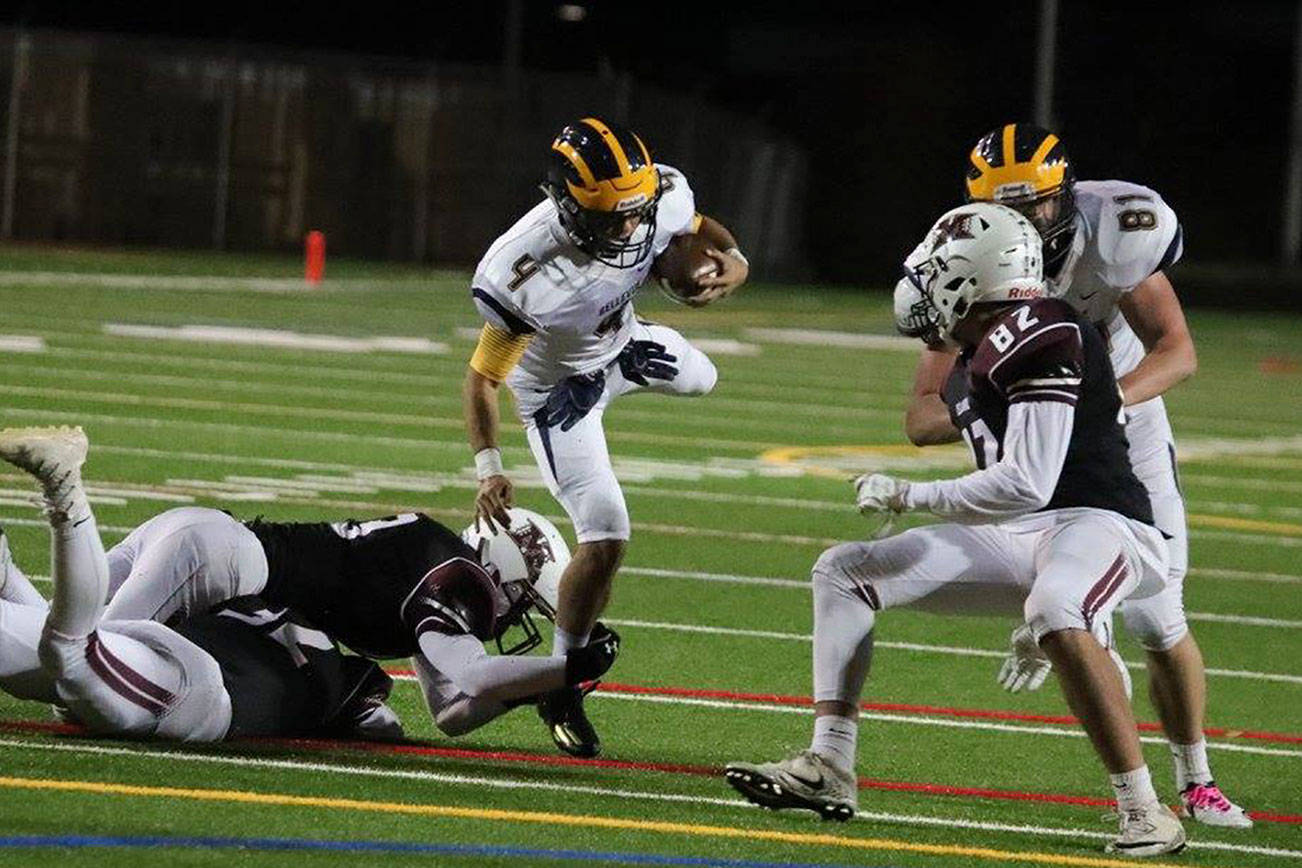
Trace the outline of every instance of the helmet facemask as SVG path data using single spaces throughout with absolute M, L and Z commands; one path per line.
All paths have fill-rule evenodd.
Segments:
M 506 655 L 522 655 L 531 651 L 542 643 L 542 635 L 534 621 L 531 610 L 535 610 L 548 621 L 555 623 L 555 611 L 551 604 L 536 591 L 531 580 L 521 579 L 503 583 L 500 587 L 506 599 L 506 608 L 497 619 L 498 632 L 495 638 L 499 653 Z M 503 640 L 512 627 L 518 627 L 524 637 L 509 645 Z
M 1075 223 L 1076 209 L 1072 184 L 1068 182 L 1058 187 L 1030 196 L 997 197 L 994 201 L 1014 209 L 1031 222 L 1041 237 L 1045 277 L 1055 278 L 1072 249 L 1076 228 Z

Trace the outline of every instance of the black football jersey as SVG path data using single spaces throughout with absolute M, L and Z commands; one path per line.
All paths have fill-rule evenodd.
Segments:
M 171 628 L 204 650 L 217 661 L 231 704 L 231 724 L 226 737 L 265 735 L 320 736 L 348 733 L 355 721 L 375 703 L 387 700 L 393 680 L 374 662 L 341 652 L 325 633 L 310 627 L 288 610 L 273 607 L 257 596 L 234 598 L 211 612 L 175 623 Z
M 1134 473 L 1121 417 L 1121 399 L 1105 342 L 1098 329 L 1061 300 L 1039 299 L 1017 306 L 996 321 L 979 344 L 961 353 L 942 393 L 954 422 L 971 448 L 980 469 L 1001 459 L 1010 405 L 1027 401 L 1056 401 L 1075 407 L 1074 421 L 1064 464 L 1047 510 L 1071 507 L 1090 507 L 1110 510 L 1152 525 L 1152 507 L 1147 491 Z
M 269 566 L 268 584 L 262 594 L 269 602 L 301 612 L 311 623 L 360 654 L 379 659 L 410 656 L 416 652 L 419 633 L 432 628 L 447 633 L 470 633 L 484 640 L 494 635 L 496 584 L 480 565 L 476 553 L 454 532 L 423 514 L 410 513 L 372 520 L 331 523 L 275 523 L 256 520 L 246 524 L 264 546 Z

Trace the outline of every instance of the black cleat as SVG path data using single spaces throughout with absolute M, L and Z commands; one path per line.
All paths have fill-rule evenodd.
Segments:
M 544 695 L 538 702 L 537 709 L 540 717 L 547 726 L 555 744 L 562 752 L 577 757 L 590 758 L 599 755 L 601 747 L 600 738 L 585 713 L 583 706 L 583 691 L 577 687 L 567 687 Z

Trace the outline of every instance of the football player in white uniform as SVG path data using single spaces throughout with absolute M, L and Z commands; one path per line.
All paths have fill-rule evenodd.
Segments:
M 1253 825 L 1245 811 L 1225 797 L 1212 778 L 1203 732 L 1206 686 L 1202 655 L 1185 619 L 1182 589 L 1187 566 L 1188 542 L 1184 505 L 1178 482 L 1173 437 L 1161 394 L 1196 372 L 1196 351 L 1178 299 L 1165 272 L 1183 253 L 1182 231 L 1174 212 L 1153 189 L 1122 181 L 1076 181 L 1062 142 L 1053 133 L 1027 124 L 1008 124 L 981 137 L 969 156 L 965 193 L 968 201 L 996 201 L 1014 207 L 1030 219 L 1044 239 L 1045 274 L 1053 294 L 1065 300 L 1104 331 L 1125 407 L 1126 435 L 1135 472 L 1149 491 L 1157 524 L 1169 540 L 1171 574 L 1166 590 L 1150 599 L 1125 601 L 1119 608 L 1126 628 L 1146 649 L 1150 693 L 1174 758 L 1176 780 L 1185 814 L 1209 825 L 1244 828 Z M 940 395 L 955 357 L 954 350 L 935 341 L 915 289 L 904 279 L 897 288 L 896 313 L 900 330 L 930 340 L 920 359 L 906 421 L 907 434 L 917 446 L 958 440 L 959 436 Z M 1000 673 L 1000 682 L 1010 690 L 1037 689 L 1051 667 L 1022 626 L 1013 632 L 1011 652 Z
M 699 281 L 703 291 L 689 302 L 701 306 L 730 293 L 745 281 L 749 267 L 732 234 L 716 221 L 697 213 L 691 188 L 681 171 L 653 162 L 643 142 L 630 131 L 589 117 L 563 128 L 552 144 L 544 198 L 492 244 L 475 271 L 471 295 L 485 322 L 464 383 L 465 416 L 480 485 L 476 498 L 477 521 L 503 523 L 513 492 L 498 450 L 498 387 L 507 383 L 542 477 L 573 521 L 578 544 L 560 583 L 553 654 L 583 646 L 607 600 L 630 533 L 629 515 L 609 457 L 602 421 L 606 407 L 616 396 L 641 391 L 690 396 L 708 394 L 718 376 L 710 359 L 672 329 L 638 320 L 631 305 L 653 262 L 675 236 L 697 232 L 711 244 L 716 273 Z M 561 751 L 591 757 L 599 751 L 599 738 L 583 712 L 581 691 L 569 688 L 547 696 L 537 708 Z
M 803 808 L 833 819 L 850 819 L 857 807 L 856 751 L 859 701 L 871 661 L 875 623 L 885 610 L 905 606 L 964 613 L 1013 608 L 1023 613 L 1038 644 L 1057 666 L 1061 688 L 1111 778 L 1120 810 L 1120 834 L 1108 848 L 1138 857 L 1179 851 L 1186 841 L 1180 821 L 1155 794 L 1124 687 L 1099 635 L 1118 602 L 1132 595 L 1151 596 L 1166 584 L 1167 548 L 1155 525 L 1147 492 L 1132 469 L 1119 416 L 1121 404 L 1103 337 L 1068 303 L 1048 296 L 1042 274 L 1041 239 L 1027 219 L 1001 204 L 974 203 L 947 212 L 929 231 L 927 260 L 916 267 L 921 292 L 936 309 L 939 331 L 962 347 L 944 400 L 967 434 L 978 469 L 955 479 L 914 483 L 875 473 L 861 476 L 855 483 L 860 512 L 888 516 L 906 510 L 926 510 L 951 522 L 919 527 L 888 538 L 839 545 L 825 551 L 813 567 L 814 617 L 813 653 L 815 722 L 811 747 L 780 763 L 730 763 L 725 772 L 730 783 L 752 801 L 770 808 Z

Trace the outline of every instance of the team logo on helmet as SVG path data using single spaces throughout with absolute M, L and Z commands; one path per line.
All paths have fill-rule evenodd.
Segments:
M 530 521 L 523 526 L 515 529 L 508 529 L 507 532 L 517 545 L 523 558 L 531 581 L 536 580 L 545 564 L 556 560 L 551 544 L 542 531 L 534 522 Z

